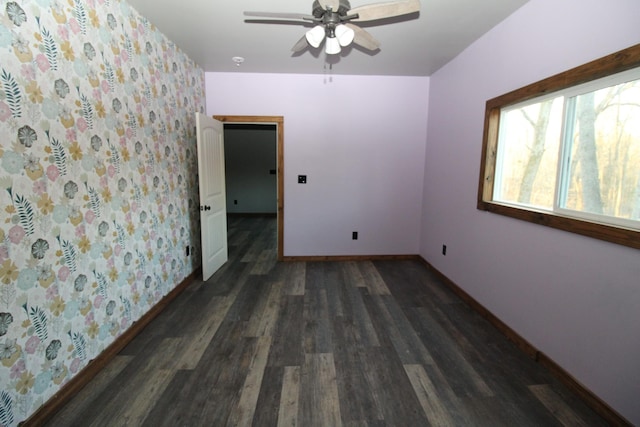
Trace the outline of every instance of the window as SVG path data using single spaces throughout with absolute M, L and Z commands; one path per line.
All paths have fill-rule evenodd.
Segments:
M 640 248 L 640 44 L 625 50 L 491 100 L 487 101 L 478 204 L 477 208 L 633 247 Z

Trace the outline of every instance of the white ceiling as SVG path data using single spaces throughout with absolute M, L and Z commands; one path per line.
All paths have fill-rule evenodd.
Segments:
M 232 0 L 128 0 L 130 4 L 144 16 L 207 72 L 236 72 L 321 74 L 330 69 L 333 74 L 416 76 L 429 76 L 461 52 L 474 41 L 529 0 L 421 0 L 421 13 L 384 21 L 377 21 L 378 25 L 360 25 L 381 42 L 381 50 L 372 53 L 357 47 L 344 48 L 340 55 L 326 56 L 322 49 L 306 49 L 300 54 L 292 54 L 291 48 L 312 25 L 285 23 L 247 23 L 242 11 L 279 12 L 311 14 L 312 0 L 246 0 L 242 1 Z M 382 0 L 351 0 L 351 8 L 381 1 Z M 245 61 L 239 68 L 231 59 L 235 56 L 245 57 Z

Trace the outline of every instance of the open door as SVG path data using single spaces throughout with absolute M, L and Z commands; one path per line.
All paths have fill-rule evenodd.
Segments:
M 199 113 L 196 114 L 198 166 L 201 224 L 202 259 L 203 281 L 208 280 L 228 259 L 226 207 L 224 156 L 223 123 Z

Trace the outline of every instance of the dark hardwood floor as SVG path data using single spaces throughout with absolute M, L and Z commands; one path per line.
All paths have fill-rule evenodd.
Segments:
M 276 218 L 256 217 L 229 218 L 229 262 L 207 282 L 195 281 L 177 298 L 90 383 L 48 423 L 53 426 L 139 426 L 340 426 L 595 426 L 607 424 L 541 366 L 528 357 L 450 291 L 420 261 L 276 262 Z

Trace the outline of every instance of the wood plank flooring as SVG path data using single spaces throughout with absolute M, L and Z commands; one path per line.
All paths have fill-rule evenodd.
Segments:
M 541 366 L 529 358 L 451 292 L 420 261 L 300 262 L 277 263 L 276 258 L 276 220 L 268 217 L 231 217 L 229 221 L 229 262 L 207 282 L 196 281 L 187 288 L 90 383 L 47 424 L 53 426 L 403 426 L 598 426 L 607 424 Z

